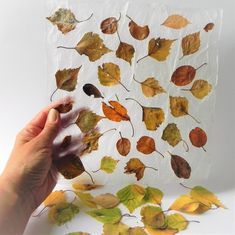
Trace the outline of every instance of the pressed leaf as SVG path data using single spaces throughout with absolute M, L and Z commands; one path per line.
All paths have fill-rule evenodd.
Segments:
M 120 134 L 121 138 L 117 141 L 116 145 L 117 151 L 118 151 L 120 155 L 125 156 L 127 156 L 129 154 L 131 147 L 131 143 L 129 139 L 125 138 L 121 135 L 121 131 Z
M 184 17 L 180 15 L 170 15 L 164 22 L 162 25 L 163 25 L 170 28 L 175 29 L 181 29 L 185 27 L 189 24 L 191 23 Z
M 199 50 L 201 43 L 200 36 L 200 32 L 196 32 L 198 33 L 194 33 L 186 36 L 182 39 L 182 44 L 183 56 L 189 55 L 193 54 Z
M 212 30 L 213 30 L 214 26 L 215 26 L 214 23 L 208 23 L 204 28 L 205 31 L 208 32 Z
M 71 203 L 63 202 L 58 204 L 57 204 L 49 209 L 48 216 L 49 221 L 53 224 L 62 225 L 69 221 L 71 221 L 77 213 L 79 213 L 79 207 Z
M 75 190 L 84 191 L 90 191 L 98 188 L 103 187 L 103 185 L 89 184 L 83 184 L 76 182 L 72 184 L 72 186 Z
M 156 188 L 151 187 L 147 187 L 146 189 L 146 193 L 143 200 L 146 203 L 158 204 L 161 205 L 162 200 L 163 196 L 163 192 L 160 190 Z
M 183 215 L 176 213 L 175 214 L 167 215 L 166 217 L 167 223 L 169 228 L 174 229 L 180 231 L 185 230 L 188 226 L 189 223 Z
M 185 91 L 190 91 L 193 95 L 195 97 L 199 99 L 203 99 L 204 98 L 210 93 L 212 89 L 212 85 L 207 82 L 208 81 L 202 80 L 199 80 L 195 81 L 191 89 L 181 89 Z
M 76 192 L 76 194 L 79 198 L 82 203 L 83 204 L 88 207 L 93 208 L 97 208 L 97 206 L 94 200 L 94 197 L 89 193 Z
M 153 97 L 160 94 L 165 93 L 167 92 L 160 86 L 160 85 L 159 81 L 154 78 L 155 77 L 149 77 L 151 78 L 147 78 L 145 81 L 141 82 L 137 81 L 134 77 L 134 80 L 140 84 L 141 84 L 142 91 L 145 96 L 148 97 Z
M 92 84 L 85 84 L 83 87 L 83 89 L 84 93 L 88 95 L 89 96 L 93 96 L 95 98 L 104 98 L 101 93 L 98 89 L 97 87 L 96 87 Z
M 129 44 L 124 42 L 120 42 L 119 46 L 116 52 L 116 55 L 117 57 L 126 61 L 131 65 L 132 63 L 132 59 L 134 56 L 135 50 L 133 46 Z
M 215 206 L 220 207 L 226 209 L 226 208 L 214 194 L 205 188 L 200 186 L 196 186 L 191 190 L 190 194 L 192 198 L 198 201 L 204 205 L 209 207 L 209 208 L 213 205 L 217 205 Z
M 88 109 L 85 109 L 80 112 L 78 117 L 75 123 L 80 129 L 83 133 L 87 133 L 94 129 L 97 125 L 99 121 L 103 119 L 104 117 L 98 115 L 94 113 Z
M 166 229 L 162 230 L 158 229 L 155 229 L 149 226 L 146 226 L 146 228 L 147 232 L 151 235 L 174 235 L 179 232 L 177 231 L 179 230 Z
M 164 229 L 166 226 L 165 216 L 160 207 L 151 206 L 147 206 L 142 208 L 140 213 L 142 217 L 142 222 L 143 222 L 145 226 L 149 226 L 156 229 Z
M 117 165 L 119 161 L 114 159 L 113 158 L 109 156 L 106 156 L 101 159 L 100 169 L 98 170 L 101 170 L 109 174 L 113 173 L 116 168 Z
M 204 66 L 208 64 L 206 63 L 202 64 L 202 65 L 195 69 L 195 68 L 189 65 L 186 65 L 178 67 L 174 72 L 171 78 L 171 81 L 177 86 L 185 86 L 191 83 L 194 79 L 196 75 L 197 70 L 198 70 Z
M 45 207 L 47 207 L 55 205 L 61 203 L 66 202 L 66 196 L 64 191 L 60 190 L 61 191 L 55 191 L 50 194 L 44 201 L 43 203 Z
M 118 198 L 114 195 L 109 193 L 105 193 L 107 194 L 104 194 L 94 197 L 94 200 L 93 200 L 95 203 L 103 208 L 106 208 L 107 209 L 116 207 L 120 202 L 119 198 Z
M 190 140 L 193 146 L 200 148 L 203 148 L 204 151 L 206 151 L 204 147 L 206 145 L 207 141 L 207 136 L 206 132 L 202 129 L 198 127 L 194 128 L 196 129 L 191 130 L 190 134 L 189 135 Z
M 149 35 L 150 31 L 148 25 L 142 26 L 138 25 L 134 20 L 133 22 L 133 19 L 128 16 L 126 17 L 130 19 L 129 25 L 129 29 L 130 33 L 132 36 L 134 38 L 138 40 L 142 40 L 146 39 Z
M 124 235 L 147 235 L 147 234 L 143 228 L 141 227 L 132 227 L 134 228 L 129 228 L 128 232 Z
M 101 31 L 105 34 L 113 34 L 117 32 L 118 26 L 118 22 L 120 19 L 121 18 L 117 19 L 114 17 L 110 17 L 106 19 L 101 22 L 101 27 L 100 25 Z
M 80 175 L 84 172 L 85 172 L 85 169 L 79 157 L 73 154 L 69 154 L 65 156 L 57 159 L 54 162 L 55 165 L 59 172 L 67 179 L 72 179 Z
M 188 162 L 183 158 L 177 155 L 175 155 L 171 154 L 171 166 L 176 176 L 179 178 L 189 179 L 191 174 L 191 168 Z
M 131 214 L 136 208 L 137 208 L 141 206 L 142 205 L 142 201 L 144 197 L 146 192 L 144 188 L 138 185 L 134 184 L 132 185 L 126 186 L 126 187 L 122 189 L 117 192 L 117 195 L 121 202 L 122 203 L 127 207 Z
M 86 212 L 86 213 L 100 222 L 106 224 L 114 224 L 120 222 L 122 216 L 121 212 L 119 208 L 114 208 L 110 209 L 99 209 L 91 211 Z
M 109 224 L 107 223 L 103 225 L 103 234 L 101 235 L 125 235 L 127 233 L 128 235 L 129 226 L 127 226 L 127 225 L 120 222 L 119 223 L 111 224 L 111 223 Z
M 63 149 L 63 150 L 68 148 L 71 144 L 72 140 L 72 136 L 70 135 L 65 137 L 60 145 L 60 148 Z

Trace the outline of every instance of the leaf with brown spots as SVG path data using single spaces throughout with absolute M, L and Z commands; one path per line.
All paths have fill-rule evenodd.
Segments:
M 101 31 L 105 34 L 113 34 L 117 32 L 118 28 L 118 23 L 120 19 L 121 17 L 121 13 L 119 18 L 119 19 L 118 19 L 114 17 L 110 17 L 106 19 L 101 22 L 101 27 L 100 25 Z

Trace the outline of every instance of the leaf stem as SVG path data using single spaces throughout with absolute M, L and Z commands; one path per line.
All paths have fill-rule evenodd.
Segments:
M 121 218 L 125 217 L 138 218 L 136 216 L 128 214 L 127 212 L 125 215 L 124 213 L 121 217 Z
M 111 128 L 113 129 L 110 129 L 102 133 L 101 136 L 102 136 L 107 133 L 114 130 L 116 131 L 118 129 L 115 128 Z
M 202 148 L 205 152 L 207 152 L 205 148 L 204 147 L 203 145 Z
M 147 169 L 151 169 L 157 171 L 159 170 L 153 167 L 147 166 L 144 167 Z
M 203 64 L 196 69 L 196 71 L 203 67 L 204 66 L 208 64 L 206 63 Z
M 130 16 L 126 15 L 126 16 L 130 21 L 134 21 L 133 20 Z
M 182 139 L 181 140 L 183 143 L 184 149 L 185 147 L 186 152 L 189 152 L 189 147 L 186 141 Z
M 95 184 L 94 180 L 92 176 L 89 172 L 85 170 L 85 171 L 89 176 L 92 182 L 92 184 Z
M 117 35 L 120 42 L 121 43 L 122 42 L 121 39 L 118 29 L 117 31 Z
M 188 115 L 196 122 L 199 124 L 201 124 L 201 122 L 195 118 L 195 117 L 188 113 L 185 113 Z
M 140 104 L 141 103 L 136 100 L 132 98 L 127 98 L 124 100 L 128 100 L 126 101 L 130 100 L 134 101 L 138 104 L 139 104 L 141 108 L 142 106 L 142 108 L 144 107 Z
M 55 93 L 60 89 L 58 87 L 52 94 L 50 97 L 50 101 L 52 102 L 53 101 L 53 97 Z
M 118 81 L 121 86 L 128 92 L 130 92 L 130 91 L 122 82 Z
M 157 150 L 155 150 L 156 152 L 164 158 L 166 157 L 162 154 L 162 153 Z
M 119 98 L 117 94 L 115 94 L 115 96 L 117 100 L 118 102 L 119 100 Z
M 76 48 L 74 47 L 68 47 L 62 46 L 58 46 L 57 49 L 61 49 L 59 48 L 66 49 L 71 49 L 71 50 Z
M 138 60 L 137 59 L 137 63 L 138 63 L 142 60 L 150 56 L 148 55 L 150 54 L 147 55 L 143 57 Z
M 121 19 L 121 11 L 119 14 L 119 17 L 116 22 L 118 23 Z
M 101 169 L 100 167 L 99 169 L 95 171 L 91 171 L 94 173 L 96 173 L 100 171 Z
M 93 17 L 94 14 L 92 13 L 87 19 L 80 21 L 76 19 L 74 20 L 78 23 L 81 23 L 85 22 L 89 20 Z
M 133 124 L 131 120 L 129 120 L 130 125 L 131 123 L 132 132 L 132 136 L 133 138 L 135 133 Z
M 39 217 L 48 210 L 48 206 L 45 206 L 38 214 L 34 215 L 31 216 L 33 217 Z M 46 209 L 47 209 L 47 210 L 46 211 Z
M 191 89 L 181 89 L 181 91 L 191 91 Z
M 181 186 L 187 189 L 193 190 L 192 189 L 192 188 L 186 186 L 182 183 L 180 183 Z
M 121 139 L 123 139 L 122 133 L 119 131 L 119 136 L 120 134 Z
M 68 124 L 68 125 L 63 127 L 63 129 L 65 129 L 71 126 L 77 124 L 75 123 L 72 123 Z
M 134 74 L 133 76 L 133 80 L 138 83 L 141 84 L 143 83 L 137 80 L 136 79 Z

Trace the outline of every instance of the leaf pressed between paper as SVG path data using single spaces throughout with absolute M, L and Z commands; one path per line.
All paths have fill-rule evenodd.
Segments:
M 176 15 L 171 15 L 166 19 L 162 25 L 163 25 L 170 28 L 175 29 L 181 29 L 185 27 L 189 24 L 191 23 L 184 17 L 180 15 L 178 15 L 174 14 Z

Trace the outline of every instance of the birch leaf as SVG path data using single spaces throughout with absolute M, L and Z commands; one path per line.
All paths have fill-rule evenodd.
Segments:
M 151 187 L 147 187 L 146 189 L 146 193 L 144 199 L 142 200 L 146 203 L 149 203 L 161 205 L 162 200 L 163 196 L 164 195 L 162 191 L 156 188 Z
M 199 50 L 201 43 L 200 36 L 200 32 L 196 32 L 198 33 L 194 33 L 186 36 L 182 39 L 182 44 L 183 56 L 189 55 L 193 54 Z
M 62 225 L 69 221 L 71 221 L 77 213 L 79 213 L 79 207 L 71 203 L 63 202 L 58 204 L 57 204 L 49 209 L 48 216 L 49 221 L 53 224 Z
M 174 147 L 177 145 L 178 145 L 178 143 L 182 141 L 182 139 L 180 131 L 175 123 L 172 123 L 168 124 L 166 128 L 165 128 L 163 132 L 162 137 L 163 140 L 169 142 L 167 143 Z
M 143 178 L 145 169 L 146 169 L 146 166 L 137 158 L 133 158 L 129 160 L 126 165 L 124 169 L 126 171 L 123 173 L 128 174 L 135 174 L 135 175 L 137 179 L 137 181 L 138 181 Z
M 102 170 L 109 174 L 113 173 L 116 168 L 117 165 L 119 161 L 112 158 L 113 157 L 106 156 L 104 157 L 103 157 L 101 161 L 100 170 Z
M 136 208 L 137 208 L 142 205 L 142 201 L 144 197 L 146 192 L 144 188 L 138 185 L 134 184 L 132 185 L 130 185 L 122 189 L 117 192 L 117 195 L 121 202 L 122 203 L 127 207 L 131 214 Z
M 109 223 L 109 224 L 107 223 L 103 225 L 103 234 L 101 235 L 125 235 L 127 233 L 128 235 L 129 226 L 126 225 L 120 222 L 119 223 L 113 224 Z
M 119 46 L 116 52 L 116 54 L 117 58 L 118 58 L 122 59 L 126 61 L 131 65 L 132 63 L 132 58 L 134 57 L 135 51 L 134 47 L 131 45 L 127 43 L 121 42 L 120 42 Z
M 117 151 L 118 151 L 120 155 L 125 156 L 127 156 L 129 153 L 131 149 L 131 143 L 129 139 L 123 137 L 120 131 L 120 136 L 121 138 L 117 141 L 116 145 Z
M 50 194 L 44 201 L 43 203 L 45 207 L 49 207 L 53 205 L 61 203 L 66 202 L 66 196 L 64 191 L 60 190 L 61 191 L 55 191 Z
M 175 117 L 181 117 L 187 115 L 188 113 L 189 106 L 187 98 L 183 97 L 172 97 L 171 95 L 170 100 L 170 104 L 171 114 Z
M 148 235 L 142 227 L 132 227 L 134 228 L 129 228 L 128 232 L 125 234 L 123 235 Z
M 191 130 L 189 134 L 189 138 L 193 146 L 197 147 L 198 148 L 203 148 L 204 151 L 206 151 L 204 147 L 206 145 L 207 141 L 207 136 L 206 132 L 202 129 L 198 127 L 194 128 L 196 129 Z
M 167 223 L 169 228 L 174 229 L 180 231 L 185 230 L 188 226 L 189 223 L 183 215 L 176 213 L 175 214 L 167 215 L 166 217 Z
M 191 23 L 184 17 L 180 15 L 170 15 L 164 22 L 162 25 L 163 25 L 170 28 L 175 29 L 181 29 L 185 27 L 189 24 Z
M 95 202 L 94 203 L 94 198 L 90 193 L 76 192 L 76 194 L 79 198 L 82 203 L 83 204 L 88 207 L 91 208 L 97 208 L 97 206 Z
M 147 232 L 151 235 L 174 235 L 179 232 L 177 231 L 179 230 L 166 229 L 162 230 L 158 229 L 155 229 L 149 226 L 146 226 L 146 228 Z
M 115 195 L 108 193 L 104 194 L 103 194 L 95 197 L 93 201 L 98 205 L 102 207 L 102 208 L 106 208 L 107 209 L 117 207 L 120 202 L 119 197 L 118 199 Z
M 72 186 L 75 190 L 82 191 L 89 191 L 102 187 L 102 185 L 90 184 L 82 184 L 78 182 L 76 182 L 72 184 Z
M 100 222 L 106 224 L 114 224 L 119 223 L 122 217 L 121 210 L 118 208 L 113 208 L 111 209 L 99 209 L 91 211 L 86 212 L 86 213 Z
M 110 17 L 106 19 L 101 22 L 101 27 L 100 25 L 101 31 L 105 34 L 113 34 L 117 32 L 118 26 L 118 21 L 121 20 L 114 17 Z

